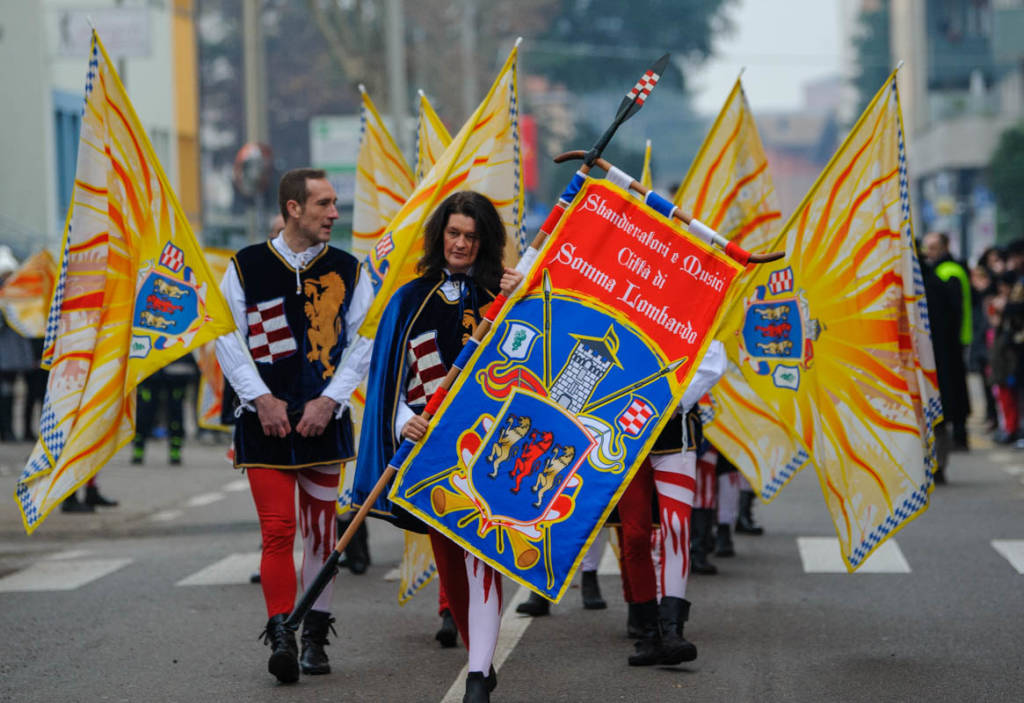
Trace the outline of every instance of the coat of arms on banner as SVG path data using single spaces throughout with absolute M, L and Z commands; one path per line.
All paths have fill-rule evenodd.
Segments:
M 142 266 L 137 277 L 137 292 L 132 320 L 133 333 L 129 354 L 131 358 L 146 358 L 153 349 L 162 350 L 179 343 L 187 344 L 206 318 L 206 284 L 200 284 L 191 268 L 186 265 L 186 256 L 181 249 L 168 242 L 161 252 L 156 266 L 151 262 Z
M 818 320 L 811 318 L 810 306 L 802 290 L 794 290 L 794 280 L 791 266 L 770 273 L 766 285 L 757 286 L 754 292 L 745 302 L 745 313 L 739 340 L 740 356 L 757 374 L 771 376 L 775 387 L 793 390 L 798 390 L 802 373 L 812 366 L 814 355 L 814 345 L 823 329 Z

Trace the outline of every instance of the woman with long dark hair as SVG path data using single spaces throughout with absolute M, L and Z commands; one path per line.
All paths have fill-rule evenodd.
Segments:
M 509 295 L 522 279 L 522 274 L 501 264 L 506 238 L 504 226 L 493 204 L 480 193 L 464 191 L 451 194 L 432 214 L 424 228 L 424 254 L 417 266 L 419 277 L 400 288 L 389 301 L 379 325 L 369 372 L 368 393 L 353 491 L 353 506 L 364 502 L 404 437 L 418 442 L 425 435 L 428 424 L 420 415 L 499 290 Z M 487 701 L 496 681 L 490 669 L 501 617 L 501 578 L 497 572 L 436 531 L 429 530 L 439 576 L 456 625 L 469 651 L 469 670 L 465 701 Z M 370 512 L 404 528 L 424 532 L 423 524 L 382 496 Z

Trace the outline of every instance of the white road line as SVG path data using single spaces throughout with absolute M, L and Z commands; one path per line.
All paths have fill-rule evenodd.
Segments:
M 149 519 L 155 522 L 166 522 L 177 519 L 183 515 L 183 510 L 171 509 L 169 510 L 165 510 L 152 514 Z
M 401 576 L 400 567 L 395 567 L 390 570 L 384 575 L 383 580 L 387 582 L 395 582 L 400 580 Z
M 75 549 L 71 550 L 67 550 L 55 553 L 46 557 L 46 560 L 64 560 L 81 558 L 91 554 L 93 550 L 83 549 Z
M 249 486 L 247 479 L 238 479 L 224 485 L 221 490 L 228 492 L 239 492 L 248 490 Z
M 1024 474 L 1024 466 L 1016 465 L 1003 466 L 1003 470 L 1007 473 L 1013 476 Z
M 217 492 L 211 492 L 197 495 L 187 500 L 184 505 L 186 507 L 198 507 L 214 503 L 221 500 L 225 497 L 223 493 Z
M 499 636 L 495 651 L 492 660 L 492 664 L 496 672 L 500 671 L 502 665 L 514 648 L 533 619 L 532 617 L 521 615 L 515 612 L 516 606 L 526 600 L 530 591 L 521 585 L 515 595 L 506 607 L 501 622 Z M 468 663 L 462 669 L 454 682 L 440 703 L 457 703 L 462 700 L 465 689 L 465 680 L 468 675 Z
M 63 591 L 73 590 L 113 572 L 132 562 L 129 558 L 112 559 L 67 560 L 63 559 L 39 561 L 26 568 L 0 579 L 0 592 Z
M 837 538 L 823 537 L 798 537 L 797 543 L 805 573 L 847 573 Z M 880 545 L 855 573 L 910 573 L 911 570 L 898 545 L 894 539 L 890 539 Z
M 1009 462 L 1015 457 L 1014 453 L 1002 451 L 997 451 L 989 453 L 990 460 L 997 462 Z
M 250 583 L 251 575 L 259 571 L 260 561 L 260 552 L 234 553 L 194 573 L 179 581 L 174 585 L 179 586 L 232 585 Z M 292 554 L 297 568 L 301 566 L 302 552 L 298 550 Z
M 998 553 L 1010 562 L 1014 569 L 1020 574 L 1024 574 L 1024 540 L 992 540 L 991 544 Z

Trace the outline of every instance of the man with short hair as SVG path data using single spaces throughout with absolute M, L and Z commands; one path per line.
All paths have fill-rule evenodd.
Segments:
M 373 342 L 357 335 L 374 296 L 371 284 L 352 255 L 327 245 L 337 213 L 335 191 L 321 169 L 295 169 L 283 175 L 278 189 L 283 229 L 270 240 L 246 247 L 235 254 L 221 284 L 239 331 L 217 339 L 217 357 L 239 400 L 234 437 L 235 467 L 245 468 L 260 521 L 262 540 L 260 579 L 269 617 L 264 638 L 273 648 L 267 669 L 284 684 L 298 680 L 300 666 L 294 632 L 283 625 L 294 606 L 296 583 L 292 551 L 296 526 L 295 495 L 297 488 L 303 548 L 302 588 L 314 578 L 330 554 L 336 540 L 335 513 L 341 464 L 354 457 L 353 431 L 348 409 L 349 399 L 368 369 Z M 323 648 L 333 619 L 329 612 L 333 584 L 327 584 L 303 623 L 301 669 L 305 674 L 326 674 L 331 670 Z
M 942 398 L 944 414 L 952 427 L 953 447 L 963 450 L 969 449 L 966 424 L 969 413 L 969 398 L 967 389 L 965 351 L 972 341 L 973 329 L 971 314 L 971 288 L 968 275 L 964 267 L 953 259 L 949 247 L 949 237 L 945 232 L 932 231 L 924 236 L 921 249 L 927 264 L 931 266 L 937 277 L 951 287 L 955 286 L 958 294 L 948 310 L 930 311 L 930 317 L 934 318 L 935 314 L 954 315 L 955 329 L 959 329 L 959 354 L 954 354 L 949 390 Z

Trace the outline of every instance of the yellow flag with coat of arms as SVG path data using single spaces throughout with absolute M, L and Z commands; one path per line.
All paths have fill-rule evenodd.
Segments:
M 781 248 L 781 214 L 763 146 L 741 81 L 737 79 L 684 180 L 674 196 L 675 204 L 749 251 L 775 251 Z M 739 367 L 738 335 L 727 322 L 718 330 L 717 337 L 723 344 L 729 361 L 725 375 L 699 403 L 705 434 L 715 447 L 740 470 L 763 500 L 770 501 L 793 475 L 808 462 L 808 453 L 782 421 L 749 385 Z M 748 267 L 738 278 L 735 289 L 741 293 L 749 287 L 759 267 Z
M 92 39 L 74 187 L 65 227 L 58 280 L 48 315 L 43 362 L 50 370 L 40 425 L 40 436 L 17 483 L 15 497 L 20 506 L 26 531 L 31 533 L 62 500 L 93 476 L 135 433 L 135 386 L 149 375 L 198 346 L 234 329 L 232 316 L 109 57 L 94 30 Z
M 934 470 L 933 425 L 942 418 L 922 280 L 911 228 L 907 171 L 896 77 L 894 71 L 860 118 L 781 233 L 786 260 L 756 268 L 743 296 L 731 309 L 722 325 L 735 334 L 737 362 L 744 379 L 806 452 L 817 471 L 847 569 L 855 571 L 882 542 L 927 508 Z

